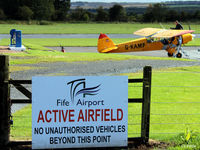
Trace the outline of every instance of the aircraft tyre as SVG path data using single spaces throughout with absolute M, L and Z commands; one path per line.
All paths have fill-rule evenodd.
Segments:
M 181 53 L 177 53 L 176 56 L 177 58 L 181 58 L 182 56 L 182 54 Z
M 168 53 L 168 57 L 172 57 L 173 55 L 173 53 Z

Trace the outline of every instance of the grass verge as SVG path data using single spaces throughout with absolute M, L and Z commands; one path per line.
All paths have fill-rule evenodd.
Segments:
M 6 54 L 11 56 L 10 64 L 16 66 L 11 66 L 11 72 L 18 71 L 29 70 L 34 69 L 33 67 L 21 66 L 17 66 L 15 65 L 29 64 L 33 64 L 45 62 L 51 63 L 49 62 L 75 62 L 80 61 L 78 62 L 85 61 L 97 61 L 110 60 L 115 61 L 131 59 L 140 59 L 161 60 L 172 60 L 187 61 L 191 61 L 193 60 L 162 57 L 151 57 L 139 56 L 129 55 L 115 54 L 89 53 L 61 53 L 61 52 L 44 47 L 46 44 L 47 46 L 49 42 L 54 44 L 50 46 L 59 46 L 60 42 L 59 44 L 54 41 L 57 39 L 55 39 L 40 41 L 40 39 L 25 39 L 28 40 L 24 42 L 25 47 L 26 46 L 27 50 L 23 52 L 17 53 L 8 53 Z M 115 39 L 115 43 L 117 41 L 127 41 L 127 39 Z M 2 43 L 6 44 L 7 43 L 9 42 L 8 39 L 4 39 Z M 77 43 L 77 39 L 74 39 L 74 42 L 72 42 L 72 46 L 74 43 L 74 47 Z M 62 45 L 65 45 L 65 39 L 62 39 L 63 41 Z M 83 45 L 85 44 L 83 39 Z M 42 44 L 42 46 L 40 45 L 38 44 Z M 96 39 L 95 42 L 96 44 Z
M 23 43 L 25 46 L 32 47 L 32 45 L 37 46 L 37 50 L 40 50 L 42 46 L 51 47 L 67 46 L 70 47 L 88 47 L 92 46 L 96 47 L 98 39 L 92 38 L 57 38 L 39 38 L 37 39 L 23 39 Z M 113 42 L 117 44 L 133 40 L 136 40 L 133 38 L 112 38 Z M 184 45 L 186 46 L 200 46 L 200 38 L 197 38 L 187 44 Z M 3 39 L 0 41 L 0 45 L 4 45 L 5 46 L 9 45 L 9 40 L 11 39 Z
M 49 62 L 47 63 L 54 62 L 72 62 L 91 61 L 103 61 L 107 60 L 112 61 L 126 60 L 137 59 L 156 60 L 172 60 L 187 61 L 191 61 L 193 60 L 184 59 L 172 58 L 164 57 L 166 58 L 160 57 L 155 57 L 141 56 L 127 55 L 117 54 L 113 54 L 93 53 L 63 53 L 56 51 L 51 51 L 33 50 L 28 50 L 24 52 L 16 54 L 16 53 L 9 54 L 11 57 L 12 55 L 10 63 L 11 65 L 28 64 L 35 64 L 45 62 Z
M 24 34 L 43 34 L 41 33 L 48 34 L 96 34 L 103 33 L 118 34 L 125 33 L 130 34 L 139 29 L 147 27 L 161 28 L 160 24 L 158 23 L 54 23 L 51 25 L 34 25 L 14 24 L 0 24 L 0 33 L 8 34 L 9 33 L 11 29 L 15 29 L 22 30 L 23 35 Z M 191 24 L 190 23 L 191 29 L 197 31 L 194 33 L 200 33 L 199 25 L 197 24 Z M 163 23 L 163 26 L 167 29 L 171 28 L 169 27 L 174 27 L 174 23 Z M 183 23 L 182 24 L 184 27 L 184 29 L 188 29 L 188 25 Z
M 153 70 L 152 81 L 151 114 L 150 137 L 152 139 L 164 141 L 174 143 L 177 147 L 171 147 L 170 149 L 200 149 L 200 133 L 199 122 L 200 98 L 199 100 L 200 95 L 199 90 L 200 92 L 200 66 L 195 66 L 193 67 L 183 67 L 159 70 Z M 18 127 L 11 127 L 11 134 L 13 137 L 13 139 L 21 137 L 21 135 L 25 135 L 29 138 L 31 138 L 31 104 L 25 108 L 13 114 L 14 126 Z M 141 108 L 141 104 L 129 104 L 128 107 L 129 114 L 128 119 L 129 128 L 128 133 L 128 137 L 136 137 L 140 135 Z M 129 84 L 129 98 L 140 98 L 142 95 L 142 85 L 138 83 L 139 84 Z M 127 75 L 131 78 L 141 78 L 143 73 L 131 73 L 122 75 Z M 29 128 L 22 130 L 20 129 L 24 126 L 29 126 Z M 189 140 L 185 137 L 190 134 Z M 186 129 L 189 129 L 190 131 L 186 133 Z
M 64 38 L 39 38 L 35 39 L 23 39 L 23 43 L 26 47 L 26 45 L 31 48 L 32 45 L 37 45 L 37 50 L 40 50 L 41 48 L 41 46 L 52 47 L 58 47 L 62 45 L 63 46 L 69 46 L 74 47 L 72 46 L 79 47 L 84 47 L 97 46 L 97 43 L 98 39 L 92 38 L 70 38 L 72 39 Z M 115 38 L 113 39 L 112 39 L 114 43 L 119 43 L 126 42 L 132 40 L 134 40 L 134 38 L 123 38 L 125 39 L 119 38 Z M 4 45 L 5 46 L 9 45 L 9 43 L 10 39 L 2 39 L 0 43 L 0 45 Z
M 192 60 L 184 59 L 173 58 L 163 57 L 150 57 L 144 56 L 124 55 L 120 54 L 102 53 L 73 53 L 67 52 L 69 53 L 63 53 L 55 50 L 51 50 L 37 44 L 32 44 L 26 43 L 26 45 L 24 46 L 28 47 L 28 50 L 25 51 L 20 53 L 8 53 L 6 54 L 11 56 L 11 59 L 10 64 L 12 65 L 29 64 L 33 64 L 45 62 L 75 62 L 80 61 L 78 62 L 85 61 L 94 61 L 111 60 L 116 61 L 120 60 L 137 59 L 141 59 L 160 60 L 175 60 L 186 61 L 190 61 Z

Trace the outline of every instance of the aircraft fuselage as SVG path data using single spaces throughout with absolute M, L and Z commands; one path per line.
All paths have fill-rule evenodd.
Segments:
M 164 46 L 160 41 L 152 41 L 148 40 L 145 38 L 141 38 L 139 39 L 130 41 L 116 45 L 119 48 L 117 49 L 112 51 L 112 53 L 121 52 L 121 53 L 126 52 L 130 52 L 145 51 L 159 50 L 163 49 L 163 45 Z

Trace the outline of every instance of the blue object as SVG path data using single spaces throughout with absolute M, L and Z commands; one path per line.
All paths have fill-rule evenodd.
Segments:
M 13 47 L 22 47 L 22 41 L 21 30 L 11 29 L 13 30 L 10 30 L 11 39 L 9 40 L 11 41 L 10 46 Z

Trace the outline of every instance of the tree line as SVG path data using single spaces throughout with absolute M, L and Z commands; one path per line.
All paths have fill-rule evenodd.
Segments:
M 70 10 L 70 0 L 13 0 L 0 0 L 0 20 L 12 19 L 17 20 L 37 20 L 60 21 L 80 21 L 89 22 L 93 21 L 104 22 L 165 22 L 177 20 L 186 21 L 198 21 L 200 18 L 200 9 L 192 12 L 188 12 L 184 10 L 180 12 L 175 9 L 172 9 L 163 3 L 150 4 L 143 13 L 136 13 L 133 8 L 128 10 L 122 6 L 118 4 L 116 4 L 112 7 L 108 9 L 104 9 L 102 6 L 97 9 L 92 11 L 88 10 L 78 7 L 76 9 Z
M 66 20 L 67 14 L 70 8 L 70 0 L 1 0 L 0 3 L 0 19 L 6 19 L 25 20 L 32 20 L 30 19 L 37 20 L 52 20 L 61 21 Z

